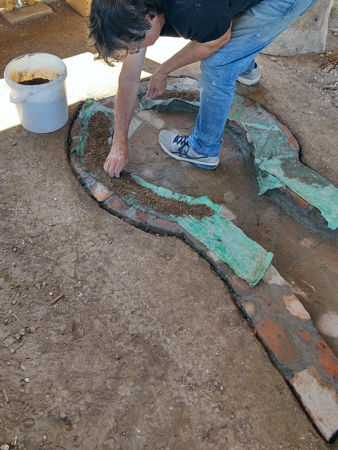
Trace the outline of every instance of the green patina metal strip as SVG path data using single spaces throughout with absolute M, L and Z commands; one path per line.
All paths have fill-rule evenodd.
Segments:
M 310 204 L 320 210 L 321 213 L 328 223 L 328 227 L 334 230 L 338 228 L 338 189 L 327 180 L 316 172 L 305 166 L 300 165 L 279 160 L 280 159 L 272 159 L 261 164 L 260 167 L 268 172 L 273 174 L 289 188 L 304 199 Z
M 215 213 L 211 216 L 199 220 L 191 216 L 171 217 L 220 259 L 231 267 L 238 276 L 246 281 L 252 286 L 256 285 L 263 276 L 270 264 L 274 254 L 266 252 L 257 242 L 252 240 L 240 229 L 235 225 L 221 213 L 221 206 L 214 203 L 206 196 L 195 198 L 181 194 L 175 193 L 165 188 L 152 185 L 133 173 L 132 176 L 138 184 L 153 191 L 159 196 L 175 200 L 182 201 L 188 204 L 204 204 L 211 208 Z M 132 201 L 134 207 L 139 208 L 141 205 L 129 198 L 129 202 Z

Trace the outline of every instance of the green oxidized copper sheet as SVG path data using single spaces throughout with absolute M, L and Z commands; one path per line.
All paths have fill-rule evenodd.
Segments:
M 210 207 L 214 212 L 212 216 L 204 218 L 200 220 L 190 216 L 184 216 L 180 217 L 172 216 L 172 218 L 220 259 L 231 267 L 238 276 L 246 281 L 252 286 L 256 285 L 263 276 L 270 264 L 274 254 L 267 252 L 256 242 L 251 239 L 239 228 L 235 225 L 221 213 L 221 206 L 214 203 L 206 196 L 194 199 L 195 198 L 181 194 L 175 193 L 167 189 L 150 184 L 139 177 L 133 174 L 133 178 L 141 185 L 151 190 L 160 196 L 174 200 L 183 201 L 188 204 L 204 204 Z M 141 207 L 135 201 L 131 200 L 134 207 Z

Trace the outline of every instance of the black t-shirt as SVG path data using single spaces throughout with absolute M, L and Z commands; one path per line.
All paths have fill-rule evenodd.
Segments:
M 203 43 L 218 39 L 227 32 L 230 26 L 233 17 L 261 1 L 262 0 L 163 0 L 166 22 L 160 34 L 164 36 L 178 36 Z

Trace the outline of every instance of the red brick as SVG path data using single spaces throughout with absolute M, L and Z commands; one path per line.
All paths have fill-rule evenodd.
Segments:
M 114 109 L 114 103 L 115 97 L 110 97 L 103 99 L 101 102 L 103 105 L 109 108 Z
M 70 156 L 70 161 L 72 165 L 74 170 L 75 170 L 77 174 L 79 174 L 83 172 L 83 169 L 80 163 L 80 161 L 78 156 L 76 153 L 72 153 Z
M 135 213 L 135 220 L 141 223 L 148 221 L 151 216 L 149 213 L 144 212 L 140 210 L 136 210 Z
M 280 309 L 272 298 L 268 297 L 261 297 L 259 300 L 260 303 L 269 311 L 273 313 L 280 313 L 281 310 Z
M 251 291 L 252 289 L 249 284 L 248 284 L 243 280 L 236 275 L 233 275 L 230 277 L 230 281 L 231 285 L 235 291 L 239 294 L 247 293 Z
M 286 190 L 290 198 L 296 203 L 297 203 L 300 208 L 307 208 L 311 205 L 301 197 L 294 192 L 288 188 L 286 188 Z
M 112 192 L 108 190 L 105 186 L 98 182 L 91 188 L 91 193 L 97 200 L 101 202 L 107 199 L 112 193 Z
M 107 207 L 112 209 L 112 210 L 117 212 L 122 213 L 130 208 L 130 206 L 126 203 L 119 197 L 117 196 L 115 196 L 111 198 L 107 204 L 106 202 Z
M 257 333 L 264 343 L 269 350 L 273 352 L 276 357 L 282 364 L 286 364 L 299 356 L 299 351 L 295 348 L 282 326 L 279 325 L 269 318 L 265 318 L 256 325 Z
M 328 374 L 336 378 L 338 377 L 338 360 L 331 350 L 327 345 L 322 339 L 318 339 L 317 344 L 317 354 L 319 363 L 323 370 Z
M 245 101 L 244 106 L 247 107 L 253 106 L 255 103 L 254 101 L 247 99 L 245 99 Z
M 299 331 L 298 333 L 300 337 L 301 337 L 303 341 L 307 343 L 311 341 L 312 339 L 312 334 L 310 332 L 306 331 L 302 330 L 304 331 Z
M 179 225 L 175 222 L 159 218 L 157 218 L 154 216 L 151 217 L 155 217 L 155 218 L 148 221 L 147 222 L 150 228 L 153 228 L 153 231 L 168 234 L 166 233 L 174 234 L 178 234 L 180 230 L 180 229 Z

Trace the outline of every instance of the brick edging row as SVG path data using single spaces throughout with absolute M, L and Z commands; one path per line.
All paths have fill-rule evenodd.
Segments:
M 210 263 L 221 278 L 227 283 L 238 306 L 269 354 L 270 358 L 280 371 L 292 389 L 314 425 L 327 442 L 331 442 L 336 438 L 338 431 L 338 403 L 337 396 L 338 360 L 315 327 L 309 315 L 288 284 L 272 265 L 262 280 L 253 288 L 234 274 L 232 270 L 178 224 L 169 217 L 165 218 L 146 212 L 140 211 L 129 205 L 120 197 L 96 180 L 93 176 L 86 172 L 78 155 L 73 151 L 84 131 L 79 113 L 72 124 L 69 132 L 68 149 L 69 162 L 75 174 L 89 195 L 110 213 L 145 231 L 163 235 L 180 237 Z M 112 105 L 112 100 L 105 99 L 105 106 Z

